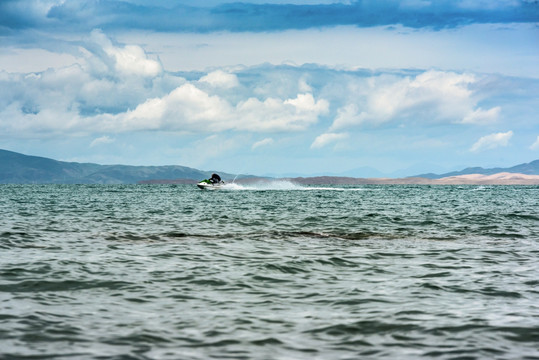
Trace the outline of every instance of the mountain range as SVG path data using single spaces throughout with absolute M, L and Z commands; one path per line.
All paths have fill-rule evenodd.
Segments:
M 177 165 L 153 166 L 104 165 L 89 163 L 65 162 L 42 157 L 25 155 L 15 152 L 0 149 L 0 183 L 37 184 L 55 183 L 62 184 L 123 184 L 146 183 L 190 183 L 210 177 L 213 171 L 206 171 Z M 472 167 L 459 171 L 442 174 L 422 174 L 407 179 L 419 178 L 432 180 L 472 174 L 491 175 L 501 173 L 516 173 L 528 175 L 539 175 L 539 159 L 528 163 L 524 163 L 508 168 L 492 168 Z M 237 175 L 219 172 L 224 181 L 234 179 Z M 237 179 L 256 178 L 256 176 L 240 175 Z
M 438 174 L 430 173 L 417 175 L 414 177 L 419 177 L 431 179 L 438 179 L 448 177 L 467 175 L 473 174 L 490 175 L 507 172 L 508 173 L 518 173 L 528 175 L 539 175 L 539 160 L 535 160 L 529 163 L 523 163 L 512 167 L 506 168 L 492 168 L 472 167 L 466 168 L 460 171 L 449 172 L 442 174 Z
M 174 165 L 162 166 L 139 166 L 117 165 L 102 165 L 90 163 L 64 162 L 42 157 L 25 155 L 10 151 L 0 149 L 0 183 L 12 183 L 27 184 L 31 183 L 86 184 L 131 184 L 154 179 L 168 180 L 185 179 L 204 179 L 211 176 L 212 171 L 204 171 L 187 167 Z M 225 179 L 234 178 L 233 174 L 219 173 Z

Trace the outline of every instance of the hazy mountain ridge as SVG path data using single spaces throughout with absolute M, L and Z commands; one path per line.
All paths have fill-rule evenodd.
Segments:
M 210 176 L 213 171 L 205 171 L 177 165 L 155 166 L 103 165 L 91 163 L 64 162 L 37 156 L 31 156 L 0 149 L 0 183 L 13 183 L 26 184 L 33 183 L 44 184 L 48 183 L 67 184 L 132 184 L 136 183 L 159 184 L 190 184 Z M 337 176 L 300 177 L 288 178 L 288 180 L 303 184 L 437 184 L 539 184 L 539 164 L 539 159 L 528 163 L 524 163 L 508 168 L 497 168 L 485 169 L 481 167 L 471 167 L 460 171 L 441 174 L 424 174 L 412 177 L 402 178 L 360 178 Z M 237 182 L 249 182 L 256 181 L 261 177 L 240 175 Z M 234 179 L 235 175 L 227 173 L 219 172 L 223 179 L 228 180 Z
M 157 179 L 171 180 L 178 179 L 201 179 L 209 177 L 213 171 L 205 171 L 176 165 L 156 166 L 101 165 L 90 163 L 64 162 L 42 157 L 25 155 L 7 150 L 0 150 L 0 183 L 15 183 L 26 184 L 31 183 L 88 184 L 124 184 L 135 183 L 146 180 Z M 225 178 L 231 178 L 235 175 L 220 173 Z
M 419 177 L 433 179 L 439 179 L 449 177 L 459 176 L 464 175 L 479 174 L 484 175 L 492 175 L 500 173 L 516 173 L 528 175 L 539 175 L 539 160 L 535 160 L 528 163 L 519 164 L 509 168 L 492 168 L 472 167 L 466 168 L 460 171 L 455 171 L 447 173 L 441 174 L 436 174 L 432 173 L 422 174 L 414 176 L 415 177 Z

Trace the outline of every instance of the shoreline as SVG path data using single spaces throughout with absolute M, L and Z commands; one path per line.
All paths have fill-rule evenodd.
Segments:
M 529 175 L 518 173 L 510 173 L 504 172 L 491 175 L 474 174 L 446 177 L 438 179 L 432 179 L 419 177 L 399 178 L 366 178 L 344 177 L 328 176 L 306 177 L 282 178 L 249 178 L 239 179 L 234 182 L 241 184 L 253 184 L 270 182 L 275 181 L 287 181 L 303 185 L 539 185 L 539 175 Z M 189 179 L 177 179 L 173 180 L 159 179 L 140 181 L 137 184 L 196 184 L 199 180 Z

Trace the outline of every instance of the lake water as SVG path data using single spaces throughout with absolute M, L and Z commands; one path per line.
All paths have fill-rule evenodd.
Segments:
M 304 187 L 282 182 L 256 186 L 232 185 L 222 191 L 204 191 L 185 185 L 0 185 L 0 359 L 419 359 L 539 359 L 539 186 L 400 186 Z

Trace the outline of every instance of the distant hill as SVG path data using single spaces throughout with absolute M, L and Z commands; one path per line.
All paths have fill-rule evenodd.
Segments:
M 539 160 L 536 160 L 529 163 L 525 163 L 517 165 L 512 167 L 506 168 L 492 168 L 472 167 L 466 168 L 460 171 L 456 171 L 442 174 L 436 174 L 430 173 L 417 175 L 413 177 L 418 177 L 432 179 L 439 179 L 447 177 L 451 177 L 465 175 L 475 174 L 488 175 L 492 175 L 500 173 L 518 173 L 528 175 L 539 175 Z
M 27 184 L 31 183 L 86 184 L 131 184 L 154 179 L 167 180 L 190 179 L 200 180 L 211 176 L 212 171 L 204 171 L 187 167 L 173 165 L 165 166 L 138 166 L 116 165 L 102 165 L 90 163 L 64 162 L 42 157 L 25 155 L 10 151 L 0 149 L 0 183 L 12 183 Z M 233 178 L 233 174 L 219 173 L 224 179 Z
M 177 165 L 157 166 L 102 165 L 90 163 L 64 162 L 42 157 L 25 155 L 10 151 L 0 149 L 0 183 L 34 184 L 133 184 L 137 183 L 150 184 L 191 184 L 201 179 L 209 178 L 214 171 L 205 171 Z M 461 171 L 452 172 L 443 174 L 425 174 L 400 179 L 384 178 L 327 177 L 287 178 L 295 182 L 305 184 L 426 184 L 459 183 L 511 183 L 534 184 L 539 183 L 537 179 L 524 178 L 524 175 L 539 175 L 539 159 L 528 163 L 522 164 L 507 168 L 492 168 L 486 169 L 479 167 L 467 168 Z M 505 173 L 510 173 L 518 177 L 498 176 L 491 178 L 466 177 L 465 175 L 478 174 L 487 176 Z M 242 183 L 248 183 L 264 179 L 253 176 L 239 175 L 238 180 Z M 228 173 L 218 172 L 224 180 L 233 180 L 236 176 Z
M 435 179 L 431 179 L 423 177 L 391 178 L 364 178 L 342 177 L 336 177 L 326 176 L 302 178 L 304 177 L 284 179 L 293 183 L 305 185 L 539 185 L 539 175 L 532 175 L 517 173 L 502 172 L 489 175 L 474 174 L 454 176 Z

